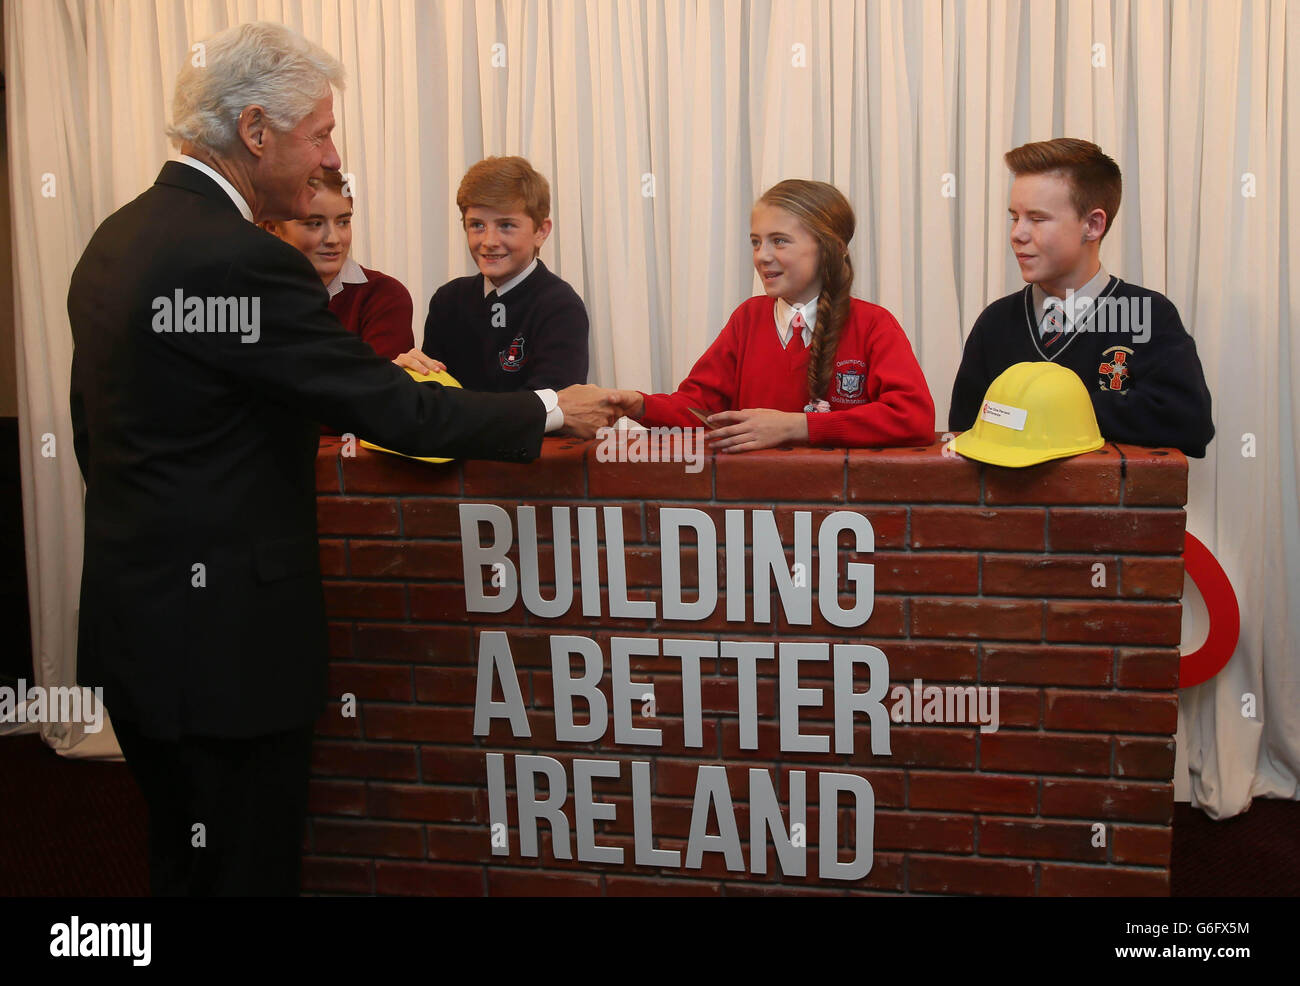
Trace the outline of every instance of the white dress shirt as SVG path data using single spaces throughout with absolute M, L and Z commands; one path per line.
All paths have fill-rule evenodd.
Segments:
M 193 157 L 181 154 L 179 158 L 180 162 L 196 169 L 213 179 L 232 200 L 247 221 L 253 221 L 253 215 L 250 207 L 243 197 L 225 177 L 205 163 Z
M 816 318 L 818 296 L 803 305 L 788 305 L 784 299 L 778 298 L 773 312 L 779 339 L 783 350 L 789 342 L 791 331 L 790 325 L 796 313 L 802 313 L 805 325 L 802 335 L 805 348 L 810 346 Z
M 339 272 L 327 286 L 327 291 L 331 299 L 341 292 L 346 284 L 356 284 L 367 283 L 368 279 L 360 265 L 349 254 Z
M 485 297 L 495 291 L 499 297 L 524 281 L 537 267 L 537 259 L 535 258 L 524 270 L 500 287 L 496 287 L 488 277 L 484 276 L 483 287 Z

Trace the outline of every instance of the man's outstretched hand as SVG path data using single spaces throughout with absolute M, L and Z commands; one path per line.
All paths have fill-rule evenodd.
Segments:
M 564 425 L 560 433 L 583 439 L 593 438 L 599 428 L 610 426 L 625 413 L 619 398 L 619 392 L 589 384 L 571 385 L 557 393 L 558 401 L 564 416 Z

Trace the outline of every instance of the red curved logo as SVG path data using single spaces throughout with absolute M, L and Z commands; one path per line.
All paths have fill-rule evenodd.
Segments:
M 1235 651 L 1240 631 L 1240 611 L 1235 593 L 1225 573 L 1215 557 L 1203 543 L 1189 532 L 1185 532 L 1184 560 L 1185 568 L 1204 600 L 1209 618 L 1209 632 L 1203 645 L 1194 652 L 1182 656 L 1180 665 L 1179 688 L 1186 688 L 1205 682 L 1221 671 Z

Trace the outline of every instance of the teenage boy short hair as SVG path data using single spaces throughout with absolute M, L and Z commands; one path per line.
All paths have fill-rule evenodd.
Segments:
M 1106 224 L 1099 241 L 1108 233 L 1114 222 L 1121 201 L 1122 179 L 1119 166 L 1094 143 L 1076 138 L 1060 138 L 1052 140 L 1028 143 L 1007 152 L 1003 158 L 1014 176 L 1059 172 L 1066 178 L 1071 190 L 1071 201 L 1080 219 L 1096 209 L 1100 209 L 1106 214 Z
M 525 158 L 516 156 L 487 157 L 474 165 L 464 174 L 455 199 L 463 220 L 466 212 L 471 206 L 480 206 L 502 211 L 510 211 L 522 201 L 524 213 L 532 219 L 535 227 L 539 227 L 549 217 L 550 205 L 549 185 L 545 177 L 536 171 Z

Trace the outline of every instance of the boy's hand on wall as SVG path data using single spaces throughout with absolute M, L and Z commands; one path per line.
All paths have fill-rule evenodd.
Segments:
M 771 409 L 746 409 L 738 411 L 722 411 L 709 416 L 707 422 L 712 429 L 706 436 L 712 448 L 719 452 L 732 453 L 749 451 L 793 443 L 806 443 L 808 439 L 807 417 L 805 413 L 783 412 Z

